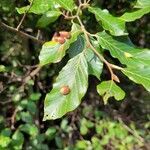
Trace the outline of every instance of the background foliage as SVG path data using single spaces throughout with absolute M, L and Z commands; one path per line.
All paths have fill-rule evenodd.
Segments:
M 88 91 L 81 106 L 77 109 L 61 119 L 54 121 L 42 122 L 43 114 L 43 100 L 47 92 L 52 88 L 52 84 L 61 69 L 68 60 L 68 56 L 65 57 L 62 62 L 58 63 L 57 65 L 53 64 L 43 67 L 41 71 L 35 76 L 30 78 L 30 75 L 38 63 L 38 56 L 42 45 L 35 42 L 10 31 L 0 26 L 0 45 L 1 63 L 0 69 L 2 72 L 0 75 L 0 89 L 1 93 L 0 100 L 0 149 L 35 149 L 39 150 L 52 149 L 112 149 L 120 149 L 124 150 L 129 149 L 148 149 L 149 141 L 149 130 L 150 126 L 149 121 L 150 118 L 149 113 L 150 108 L 148 100 L 150 95 L 141 87 L 137 86 L 126 79 L 120 73 L 119 76 L 122 81 L 122 88 L 128 93 L 124 101 L 120 102 L 113 101 L 113 97 L 107 106 L 103 104 L 102 100 L 96 92 L 95 88 L 98 83 L 98 80 L 92 76 L 90 78 Z M 43 22 L 44 16 L 38 14 L 42 14 L 46 9 L 38 9 L 36 14 L 32 14 L 28 14 L 20 29 L 36 37 L 39 32 L 39 39 L 46 41 L 50 40 L 55 31 L 65 30 L 69 31 L 71 28 L 71 24 L 56 13 L 56 18 L 59 17 L 57 21 L 46 26 Z M 146 15 L 139 20 L 127 24 L 130 37 L 135 44 L 141 47 L 149 47 L 149 37 L 150 25 L 148 22 L 150 16 Z M 0 3 L 0 20 L 14 27 L 18 25 L 22 16 L 18 14 L 16 9 L 29 4 L 28 1 L 14 0 L 5 0 Z M 93 2 L 102 8 L 106 8 L 113 14 L 120 16 L 126 11 L 132 8 L 134 1 L 120 0 L 121 1 L 113 0 L 104 1 L 95 0 Z M 95 32 L 99 30 L 99 27 L 96 23 L 94 16 L 85 12 L 83 19 L 90 32 Z M 104 70 L 104 74 L 101 79 L 106 78 L 110 79 L 108 73 Z M 110 61 L 114 61 L 108 54 Z

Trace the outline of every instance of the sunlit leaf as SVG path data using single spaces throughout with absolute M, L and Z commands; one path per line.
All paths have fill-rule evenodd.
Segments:
M 100 78 L 100 76 L 102 72 L 103 67 L 103 63 L 101 61 L 97 56 L 92 50 L 93 49 L 87 49 L 86 52 L 86 57 L 88 62 L 88 66 L 89 74 L 92 75 L 96 76 L 99 80 Z
M 107 104 L 108 100 L 110 97 L 114 97 L 116 100 L 120 100 L 124 99 L 125 95 L 125 93 L 120 87 L 115 84 L 115 82 L 111 81 L 104 81 L 98 85 L 97 88 L 98 93 L 102 96 L 103 96 L 104 103 Z
M 50 9 L 54 9 L 55 5 L 56 5 L 53 0 L 34 0 L 30 8 L 29 4 L 28 6 L 25 6 L 21 8 L 17 8 L 17 12 L 20 14 L 26 13 L 28 10 L 28 13 L 42 14 L 46 12 Z
M 10 137 L 4 136 L 5 135 L 0 135 L 0 148 L 2 148 L 2 150 L 7 148 L 11 141 Z
M 0 72 L 5 72 L 6 70 L 5 66 L 4 65 L 0 65 Z
M 51 23 L 55 22 L 61 14 L 61 12 L 57 11 L 49 11 L 47 12 L 38 20 L 37 25 L 39 27 L 45 27 L 49 25 Z
M 133 81 L 138 84 L 142 84 L 150 93 L 150 66 L 142 68 L 136 67 L 138 68 L 128 67 L 126 68 L 121 71 L 125 74 L 125 75 L 129 77 L 129 79 Z
M 134 66 L 132 67 L 139 65 L 137 66 L 141 66 L 150 65 L 150 50 L 146 49 L 143 49 L 135 47 L 133 44 L 130 44 L 130 41 L 128 41 L 127 37 L 124 37 L 125 40 L 122 41 L 121 38 L 114 37 L 110 35 L 105 32 L 102 32 L 97 34 L 99 38 L 99 42 L 102 47 L 110 52 L 113 57 L 119 59 L 121 63 L 126 65 L 129 66 Z
M 150 1 L 148 0 L 137 0 L 137 2 L 135 6 L 135 8 L 143 8 L 150 7 Z
M 140 18 L 144 15 L 150 12 L 150 7 L 144 7 L 146 8 L 136 10 L 131 12 L 127 12 L 120 17 L 120 19 L 125 20 L 123 21 L 130 22 L 135 21 L 135 20 Z
M 93 15 L 94 13 L 97 20 L 101 25 L 102 23 L 102 25 L 104 29 L 109 31 L 112 35 L 118 36 L 123 35 L 127 35 L 127 32 L 125 30 L 125 22 L 118 17 L 115 17 L 111 15 L 108 11 L 109 10 L 104 9 L 106 10 L 103 10 L 99 8 L 90 7 L 89 10 L 91 13 L 92 11 Z
M 74 0 L 54 0 L 59 4 L 65 9 L 69 11 L 73 11 L 73 9 L 74 9 L 76 5 L 75 6 Z
M 40 64 L 40 65 L 44 65 L 50 63 L 56 63 L 60 61 L 61 61 L 61 59 L 65 56 L 66 52 L 66 51 L 70 46 L 70 44 L 76 41 L 79 34 L 80 34 L 81 30 L 80 31 L 80 26 L 76 24 L 73 24 L 71 32 L 71 37 L 70 39 L 66 39 L 66 42 L 64 44 L 60 44 L 57 42 L 52 41 L 48 42 L 46 42 L 43 46 L 39 56 Z
M 128 42 L 123 42 L 118 38 L 115 37 L 115 38 L 104 32 L 98 34 L 100 44 L 104 49 L 109 50 L 109 51 L 113 57 L 118 59 L 121 63 L 127 66 L 127 68 L 125 68 L 121 71 L 126 75 L 130 78 L 130 79 L 139 84 L 142 84 L 149 92 L 150 90 L 150 51 L 149 49 L 144 49 L 138 48 L 133 45 L 126 43 Z
M 44 107 L 44 120 L 56 119 L 61 117 L 67 113 L 78 107 L 81 102 L 82 97 L 83 97 L 87 90 L 88 84 L 88 66 L 84 53 L 81 53 L 74 57 L 75 58 L 70 59 L 66 66 L 65 66 L 59 74 L 59 76 L 58 76 L 51 92 L 46 95 Z M 68 93 L 64 95 L 61 91 L 62 87 L 65 87 L 63 86 L 68 86 L 69 90 L 70 89 Z
M 87 47 L 86 42 L 84 36 L 79 36 L 76 42 L 73 43 L 70 47 L 68 52 L 70 57 L 71 57 L 71 58 L 75 56 L 83 51 L 85 51 L 86 57 L 88 64 L 88 71 L 89 75 L 93 75 L 97 77 L 99 80 L 100 78 L 100 76 L 102 72 L 103 64 L 98 57 L 94 54 L 93 50 Z M 99 49 L 100 49 L 98 44 L 94 41 L 96 40 L 91 39 L 91 41 L 94 47 L 99 51 Z

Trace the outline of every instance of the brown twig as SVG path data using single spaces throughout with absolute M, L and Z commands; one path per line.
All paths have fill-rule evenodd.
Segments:
M 42 31 L 38 30 L 36 38 L 39 39 L 40 37 L 41 32 Z
M 65 18 L 66 19 L 72 19 L 70 20 L 77 18 L 77 16 L 79 16 L 81 10 L 86 8 L 90 5 L 88 4 L 89 2 L 84 1 L 82 4 L 81 0 L 79 0 L 79 4 L 76 14 L 74 15 L 71 14 L 70 16 L 68 10 L 67 12 L 65 11 L 62 12 L 62 14 Z
M 32 0 L 29 6 L 29 7 L 25 12 L 23 16 L 16 29 L 18 31 L 20 28 L 23 22 L 26 17 L 27 14 L 31 8 L 34 0 Z
M 39 40 L 35 37 L 28 34 L 22 31 L 18 31 L 17 29 L 7 25 L 7 24 L 4 23 L 0 21 L 0 26 L 8 30 L 18 34 L 24 37 L 25 38 L 33 40 L 35 42 L 40 43 L 38 44 L 43 44 L 44 42 L 45 41 Z
M 82 3 L 81 0 L 78 0 L 79 5 L 83 4 Z
M 18 109 L 17 107 L 14 111 L 12 116 L 11 117 L 11 129 L 14 130 L 16 128 L 14 127 L 16 115 L 19 110 Z
M 70 19 L 72 20 L 76 18 L 78 19 L 79 23 L 81 26 L 81 28 L 85 36 L 86 42 L 87 40 L 87 45 L 91 48 L 101 61 L 105 63 L 111 75 L 111 80 L 114 81 L 112 80 L 119 82 L 119 78 L 113 73 L 113 69 L 121 70 L 124 69 L 120 67 L 110 63 L 97 51 L 91 43 L 89 37 L 89 35 L 97 37 L 96 35 L 93 35 L 88 32 L 87 31 L 84 26 L 79 16 L 80 11 L 85 8 L 88 7 L 90 0 L 86 1 L 88 2 L 84 1 L 84 3 L 81 3 L 81 1 L 79 1 L 79 7 L 78 7 L 76 15 L 72 15 L 74 16 L 70 15 L 69 17 L 69 13 L 63 12 L 62 14 L 65 18 L 66 19 Z
M 139 142 L 144 143 L 144 139 L 139 135 L 135 132 L 133 131 L 135 130 L 133 130 L 124 123 L 121 118 L 118 118 L 118 120 L 128 132 L 130 132 Z
M 91 43 L 86 30 L 80 18 L 79 17 L 78 15 L 77 18 L 81 26 L 83 32 L 85 36 L 88 46 L 91 47 L 91 48 L 94 52 L 99 58 L 99 59 L 105 63 L 107 67 L 110 72 L 111 76 L 111 80 L 114 80 L 114 76 L 117 76 L 113 73 L 113 69 L 117 69 L 121 70 L 122 68 L 109 63 L 101 54 L 97 51 Z
M 41 69 L 43 67 L 39 66 L 31 72 L 28 76 L 23 79 L 23 83 L 19 89 L 19 91 L 22 91 L 23 90 L 25 85 L 30 79 L 36 75 L 37 75 L 37 74 Z
M 12 100 L 8 100 L 3 102 L 1 100 L 0 103 L 2 105 L 4 105 L 12 102 Z M 0 93 L 1 93 L 1 92 L 0 91 Z

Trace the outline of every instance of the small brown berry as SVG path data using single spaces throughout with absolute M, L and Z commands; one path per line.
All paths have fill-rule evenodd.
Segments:
M 68 95 L 70 93 L 70 89 L 69 86 L 63 86 L 62 88 L 61 86 L 60 93 L 63 95 Z
M 69 32 L 65 31 L 60 31 L 59 33 L 61 37 L 68 39 L 72 38 L 71 37 L 71 34 Z

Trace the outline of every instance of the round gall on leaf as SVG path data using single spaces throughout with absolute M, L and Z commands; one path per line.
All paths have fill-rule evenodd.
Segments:
M 62 37 L 54 37 L 53 40 L 61 44 L 64 44 L 65 43 L 65 39 Z
M 59 33 L 61 37 L 68 39 L 72 38 L 71 37 L 71 34 L 69 32 L 65 31 L 60 31 Z
M 68 95 L 70 93 L 70 89 L 69 86 L 63 86 L 62 88 L 61 86 L 60 93 L 63 95 Z

